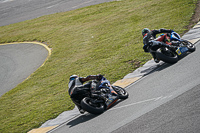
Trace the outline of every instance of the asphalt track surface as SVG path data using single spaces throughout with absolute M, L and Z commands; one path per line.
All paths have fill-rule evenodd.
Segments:
M 198 125 L 200 120 L 199 111 L 199 94 L 200 72 L 199 68 L 200 62 L 199 51 L 200 53 L 199 43 L 197 43 L 197 49 L 194 53 L 190 54 L 182 59 L 177 63 L 173 65 L 166 64 L 136 82 L 130 86 L 126 88 L 130 95 L 130 97 L 126 100 L 118 102 L 114 107 L 100 115 L 94 115 L 87 113 L 78 116 L 62 124 L 58 127 L 49 132 L 61 133 L 66 132 L 74 133 L 79 132 L 95 133 L 102 132 L 106 133 L 109 132 L 119 133 L 124 132 L 139 132 L 143 133 L 154 132 L 199 132 L 200 129 Z M 85 6 L 106 2 L 106 1 L 74 1 L 66 1 L 58 0 L 56 1 L 50 0 L 46 3 L 45 0 L 27 0 L 0 0 L 0 26 L 6 25 L 30 19 L 57 12 L 61 12 L 71 10 Z M 19 78 L 18 76 L 23 73 L 30 72 L 21 79 L 18 83 L 22 82 L 28 76 L 38 68 L 44 62 L 46 58 L 42 59 L 42 61 L 36 64 L 30 65 L 31 61 L 35 61 L 42 58 L 35 55 L 41 55 L 41 53 L 37 53 L 37 49 L 42 49 L 45 47 L 36 48 L 27 44 L 30 46 L 23 47 L 19 46 L 20 48 L 16 50 L 12 45 L 6 45 L 1 47 L 10 47 L 0 52 L 3 64 L 0 68 L 0 70 L 8 72 L 0 77 L 2 81 L 9 80 L 10 85 L 12 86 L 12 77 Z M 46 48 L 44 51 L 44 57 L 49 56 Z M 25 49 L 24 56 L 22 53 L 21 49 Z M 1 82 L 2 86 L 6 86 L 5 82 Z M 13 49 L 14 53 L 12 53 L 9 49 Z M 32 66 L 35 68 L 28 68 L 28 66 Z M 33 55 L 31 57 L 27 54 Z M 7 54 L 11 52 L 11 55 Z M 19 59 L 16 57 L 22 57 Z
M 2 26 L 19 22 L 36 18 L 46 15 L 47 15 L 55 13 L 68 11 L 87 6 L 111 1 L 113 0 L 0 0 L 0 26 Z
M 0 96 L 12 89 L 22 82 L 42 64 L 45 60 L 47 56 L 48 51 L 42 46 L 34 43 L 28 45 L 24 44 L 0 46 L 0 73 L 1 71 L 0 80 Z M 112 0 L 69 0 L 47 0 L 49 1 L 43 0 L 0 0 L 0 26 L 3 26 L 32 19 L 43 16 L 59 12 L 63 12 L 91 5 L 112 1 Z
M 199 67 L 200 63 L 199 49 L 200 45 L 200 29 L 200 21 L 198 24 L 184 35 L 183 38 L 191 41 L 192 42 L 196 42 L 196 51 L 192 53 L 185 56 L 175 64 L 171 65 L 166 63 L 159 63 L 162 65 L 156 65 L 159 67 L 153 67 L 158 69 L 153 70 L 150 74 L 144 76 L 126 88 L 130 95 L 128 99 L 123 101 L 119 101 L 116 105 L 107 111 L 102 114 L 97 116 L 87 113 L 83 115 L 79 115 L 61 124 L 57 127 L 48 132 L 59 133 L 65 132 L 76 133 L 80 132 L 83 133 L 98 133 L 102 132 L 107 133 L 113 132 L 114 133 L 151 133 L 153 132 L 158 133 L 163 132 L 161 133 L 177 132 L 186 133 L 190 132 L 195 133 L 199 133 L 200 129 L 199 125 L 200 123 L 199 107 L 200 71 Z M 141 75 L 137 72 L 133 72 L 124 77 L 132 78 L 136 75 Z M 146 71 L 149 69 L 138 69 L 143 73 L 142 71 Z M 152 63 L 150 66 L 152 68 Z
M 162 105 L 159 107 L 134 120 L 127 124 L 112 132 L 113 133 L 165 133 L 179 133 L 177 132 L 184 133 L 199 133 L 200 129 L 199 124 L 200 126 L 200 112 L 199 114 L 200 108 L 200 85 L 198 85 L 193 88 L 167 103 Z
M 43 46 L 38 44 L 30 43 L 19 43 L 15 44 L 8 44 L 0 45 L 0 74 L 0 96 L 17 86 L 18 84 L 22 82 L 27 78 L 44 63 L 47 58 L 49 54 L 48 50 Z
M 117 133 L 133 133 L 170 132 L 188 132 L 198 133 L 200 129 L 199 124 L 200 124 L 199 105 L 199 95 L 200 71 L 199 67 L 200 63 L 200 58 L 199 54 L 200 50 L 200 43 L 197 43 L 197 50 L 183 58 L 180 61 L 173 65 L 165 64 L 160 67 L 154 71 L 150 74 L 142 78 L 130 86 L 126 88 L 130 95 L 128 99 L 118 103 L 113 107 L 107 111 L 100 115 L 94 115 L 87 113 L 83 115 L 80 115 L 73 119 L 64 123 L 57 128 L 49 132 L 61 133 L 65 132 L 76 133 L 80 132 L 83 133 L 108 133 L 112 132 Z

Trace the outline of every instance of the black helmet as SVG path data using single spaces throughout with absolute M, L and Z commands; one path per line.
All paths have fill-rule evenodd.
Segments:
M 143 37 L 146 33 L 150 32 L 150 29 L 146 28 L 145 27 L 142 31 L 142 33 Z

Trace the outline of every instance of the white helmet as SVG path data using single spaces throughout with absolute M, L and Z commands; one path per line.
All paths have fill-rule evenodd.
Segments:
M 69 81 L 75 80 L 78 76 L 76 75 L 71 75 L 69 79 Z
M 68 87 L 71 88 L 73 81 L 77 78 L 79 77 L 76 75 L 71 75 L 69 79 Z

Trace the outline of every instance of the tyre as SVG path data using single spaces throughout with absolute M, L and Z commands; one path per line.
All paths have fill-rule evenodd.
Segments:
M 188 48 L 189 52 L 194 52 L 196 49 L 195 45 L 190 42 L 186 40 L 183 40 L 182 44 L 184 45 Z
M 81 107 L 86 111 L 92 114 L 99 114 L 103 113 L 105 109 L 104 108 L 104 104 L 102 103 L 94 103 L 94 100 L 96 100 L 88 97 L 86 97 L 82 99 L 81 103 Z
M 161 60 L 167 63 L 173 64 L 177 62 L 178 62 L 178 57 L 176 53 L 168 49 L 166 50 L 161 49 L 163 50 L 159 49 L 156 51 L 156 57 Z
M 119 99 L 127 99 L 129 95 L 127 91 L 123 88 L 118 86 L 112 86 L 115 91 L 115 93 L 116 91 L 119 97 Z

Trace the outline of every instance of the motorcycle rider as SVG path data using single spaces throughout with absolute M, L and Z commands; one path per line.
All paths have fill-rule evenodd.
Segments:
M 68 86 L 69 87 L 68 92 L 70 96 L 70 97 L 75 104 L 78 108 L 81 114 L 83 114 L 85 111 L 81 108 L 80 103 L 83 98 L 84 98 L 83 94 L 87 92 L 89 92 L 85 90 L 91 89 L 91 82 L 90 82 L 83 84 L 85 82 L 91 80 L 101 80 L 102 76 L 103 75 L 98 74 L 100 75 L 90 75 L 86 77 L 80 77 L 76 75 L 74 75 L 70 76 Z
M 172 46 L 171 43 L 169 43 L 163 40 L 156 39 L 156 35 L 162 33 L 170 33 L 173 31 L 169 29 L 160 28 L 162 29 L 156 30 L 151 30 L 147 28 L 144 28 L 142 31 L 143 38 L 143 42 L 144 46 L 143 45 L 144 52 L 149 52 L 151 53 L 153 57 L 155 62 L 158 63 L 160 60 L 156 58 L 155 52 L 150 52 L 153 51 L 157 50 L 157 48 L 163 45 L 167 47 L 172 49 L 176 49 L 176 46 Z

